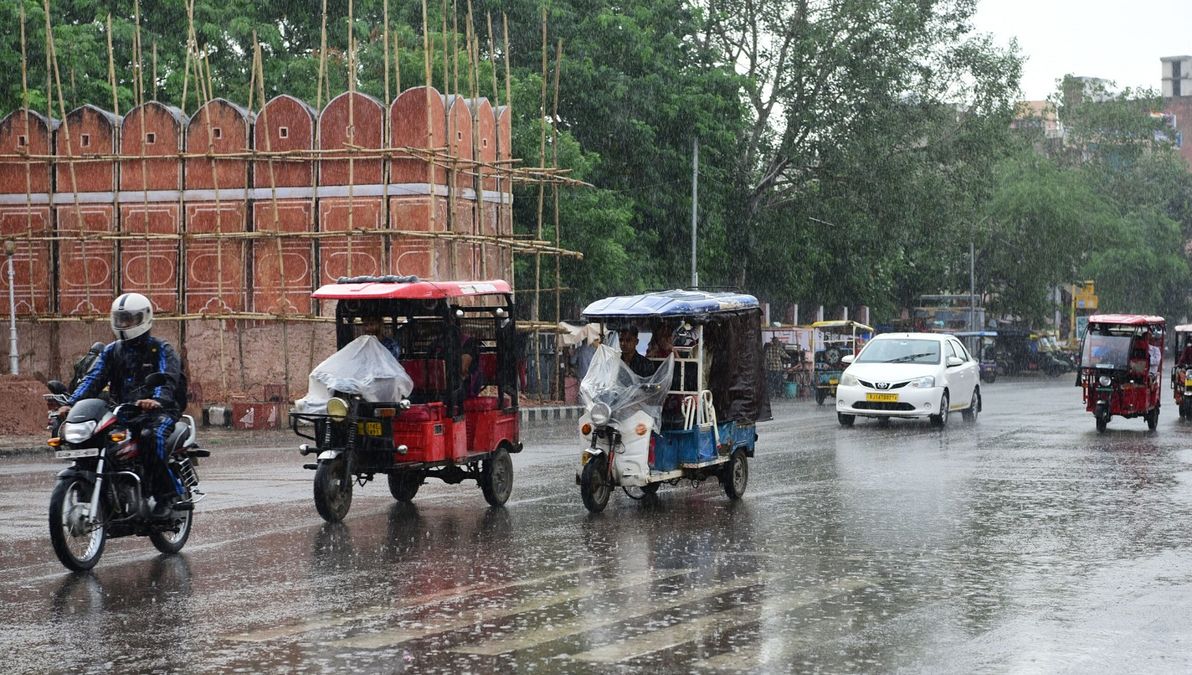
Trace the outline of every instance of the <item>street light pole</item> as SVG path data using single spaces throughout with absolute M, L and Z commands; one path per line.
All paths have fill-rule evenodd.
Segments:
M 6 240 L 4 245 L 8 264 L 8 288 L 10 319 L 10 370 L 13 375 L 19 375 L 19 355 L 18 340 L 15 313 L 15 273 L 13 260 L 16 248 L 14 240 Z
M 970 239 L 970 302 L 969 331 L 976 330 L 975 325 L 975 252 L 974 242 Z
M 692 189 L 692 210 L 691 233 L 691 285 L 693 289 L 698 287 L 697 252 L 697 224 L 698 202 L 698 178 L 699 146 L 698 137 L 694 139 L 693 146 Z

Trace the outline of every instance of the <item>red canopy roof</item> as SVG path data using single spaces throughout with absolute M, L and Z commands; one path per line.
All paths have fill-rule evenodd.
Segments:
M 340 283 L 324 285 L 313 293 L 312 297 L 318 299 L 442 299 L 452 297 L 511 293 L 508 282 L 501 280 L 487 280 L 485 281 L 418 281 L 406 283 L 378 282 Z
M 1149 315 L 1117 314 L 1098 314 L 1089 317 L 1089 323 L 1099 323 L 1140 326 L 1158 324 L 1165 325 L 1165 319 L 1159 316 Z

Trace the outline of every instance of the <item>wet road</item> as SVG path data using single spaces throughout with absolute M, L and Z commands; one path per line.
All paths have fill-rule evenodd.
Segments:
M 1116 420 L 1099 436 L 1067 377 L 999 383 L 985 388 L 985 411 L 975 425 L 954 416 L 943 432 L 917 422 L 838 428 L 831 406 L 777 401 L 774 421 L 763 424 L 745 500 L 730 504 L 717 482 L 663 488 L 657 499 L 638 503 L 617 492 L 604 514 L 588 516 L 572 480 L 578 445 L 571 424 L 526 430 L 527 451 L 515 457 L 515 489 L 506 509 L 488 509 L 475 484 L 423 486 L 412 508 L 394 504 L 383 481 L 359 490 L 345 524 L 323 525 L 310 501 L 311 477 L 294 451 L 271 449 L 224 450 L 199 468 L 209 497 L 197 510 L 195 532 L 181 556 L 158 556 L 146 539 L 113 539 L 93 574 L 68 575 L 54 558 L 45 533 L 45 507 L 58 463 L 39 457 L 0 457 L 0 650 L 6 672 L 90 671 L 639 672 L 1091 672 L 1188 672 L 1192 664 L 1192 425 L 1179 423 L 1168 404 L 1153 435 L 1141 420 Z

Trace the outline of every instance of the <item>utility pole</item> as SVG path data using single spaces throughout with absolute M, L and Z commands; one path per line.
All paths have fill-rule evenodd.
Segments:
M 698 288 L 697 253 L 697 225 L 698 203 L 698 175 L 699 153 L 698 136 L 693 143 L 692 193 L 691 224 L 691 288 Z
M 973 241 L 970 239 L 970 302 L 969 331 L 976 330 L 975 325 L 975 249 Z
M 14 262 L 13 262 L 16 246 L 14 240 L 6 240 L 4 246 L 7 257 L 8 269 L 8 289 L 10 316 L 10 372 L 14 375 L 19 375 L 19 355 L 18 338 L 15 315 L 15 292 L 14 288 L 15 280 Z

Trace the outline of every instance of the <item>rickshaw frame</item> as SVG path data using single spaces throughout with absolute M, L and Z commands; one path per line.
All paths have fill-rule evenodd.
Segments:
M 1158 315 L 1100 314 L 1089 317 L 1088 327 L 1082 340 L 1080 366 L 1076 383 L 1081 388 L 1086 410 L 1094 414 L 1097 431 L 1104 432 L 1110 419 L 1115 415 L 1127 418 L 1144 417 L 1150 430 L 1154 430 L 1157 426 L 1161 402 L 1162 361 L 1166 334 L 1166 320 Z M 1126 347 L 1126 365 L 1095 361 L 1095 345 L 1090 341 L 1101 338 L 1118 338 L 1129 337 Z M 1159 362 L 1153 365 L 1151 348 L 1157 348 Z M 1146 343 L 1140 342 L 1145 335 Z
M 350 506 L 352 482 L 363 485 L 379 474 L 387 474 L 391 495 L 399 501 L 410 502 L 425 479 L 434 477 L 450 484 L 476 479 L 490 505 L 499 506 L 508 498 L 512 483 L 512 465 L 508 455 L 520 452 L 517 363 L 513 295 L 507 281 L 423 281 L 413 277 L 382 276 L 342 278 L 313 292 L 312 298 L 337 301 L 335 318 L 337 350 L 358 337 L 359 320 L 374 318 L 390 319 L 404 338 L 399 361 L 414 383 L 414 391 L 403 401 L 368 402 L 357 396 L 332 392 L 348 405 L 346 415 L 292 411 L 290 427 L 299 436 L 316 442 L 299 447 L 301 455 L 316 454 L 317 462 L 303 465 L 315 471 L 315 502 L 321 516 L 332 523 L 341 520 Z M 461 368 L 449 366 L 462 362 L 465 341 L 475 344 L 476 369 L 497 395 L 480 396 L 470 391 Z M 464 330 L 476 330 L 470 337 Z
M 859 341 L 871 339 L 875 333 L 874 328 L 865 324 L 851 320 L 827 320 L 812 323 L 811 346 L 812 360 L 815 384 L 815 398 L 817 405 L 822 405 L 828 396 L 835 397 L 840 379 L 847 365 L 840 360 L 847 354 L 837 354 L 832 359 L 828 349 L 820 350 L 815 347 L 816 330 L 828 335 L 840 336 L 846 339 L 833 341 L 824 338 L 825 346 L 832 342 L 845 342 L 854 357 L 859 354 L 860 348 Z M 821 353 L 825 355 L 822 361 L 816 357 Z M 861 336 L 857 333 L 868 333 L 868 337 Z
M 1174 401 L 1181 419 L 1192 419 L 1192 324 L 1181 324 L 1172 328 L 1175 335 L 1175 362 L 1171 371 L 1171 383 Z

